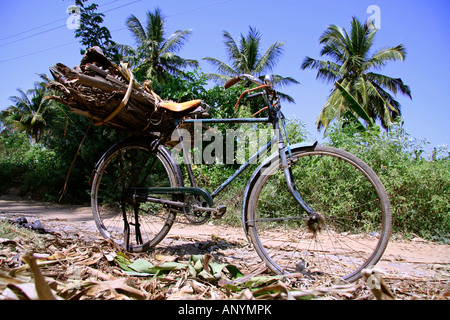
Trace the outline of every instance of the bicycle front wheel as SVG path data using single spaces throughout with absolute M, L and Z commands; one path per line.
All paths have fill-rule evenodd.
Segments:
M 125 141 L 111 148 L 98 163 L 92 180 L 91 203 L 94 219 L 98 229 L 105 238 L 112 240 L 129 251 L 134 252 L 145 251 L 155 246 L 166 236 L 175 220 L 176 214 L 162 204 L 151 202 L 138 202 L 133 197 L 133 192 L 136 188 L 159 187 L 178 187 L 184 185 L 180 168 L 174 161 L 167 149 L 162 146 L 153 151 L 146 142 L 138 140 L 136 141 Z M 160 195 L 170 200 L 179 200 L 176 195 Z
M 290 170 L 297 190 L 301 197 L 313 210 L 313 214 L 307 214 L 292 195 L 287 186 L 285 174 L 278 161 L 274 161 L 256 181 L 250 195 L 244 222 L 250 239 L 257 252 L 271 270 L 279 274 L 292 273 L 302 273 L 305 277 L 316 278 L 324 276 L 338 277 L 347 281 L 353 281 L 361 277 L 361 270 L 375 265 L 382 255 L 387 245 L 391 228 L 391 212 L 389 199 L 381 182 L 373 170 L 360 159 L 344 151 L 329 147 L 320 146 L 310 150 L 293 150 Z

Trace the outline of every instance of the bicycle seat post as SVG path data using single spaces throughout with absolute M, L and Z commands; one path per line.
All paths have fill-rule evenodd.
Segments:
M 181 143 L 183 156 L 185 163 L 186 168 L 188 173 L 189 179 L 191 183 L 191 186 L 195 188 L 197 187 L 193 173 L 191 166 L 190 160 L 187 149 L 184 142 L 180 127 L 178 125 L 177 130 L 177 131 L 179 138 L 179 142 Z

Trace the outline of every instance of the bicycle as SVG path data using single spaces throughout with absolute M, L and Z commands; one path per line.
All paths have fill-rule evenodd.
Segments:
M 288 140 L 280 101 L 269 74 L 263 81 L 253 75 L 243 74 L 233 78 L 224 85 L 228 88 L 243 80 L 257 86 L 242 93 L 237 104 L 246 93 L 248 98 L 261 97 L 265 102 L 262 111 L 267 112 L 267 117 L 222 119 L 186 119 L 181 116 L 197 108 L 203 102 L 195 100 L 184 103 L 160 103 L 159 107 L 181 115 L 166 125 L 178 132 L 179 142 L 183 140 L 180 130 L 181 125 L 200 123 L 270 123 L 276 134 L 212 193 L 197 187 L 191 164 L 186 160 L 184 166 L 191 185 L 186 187 L 181 167 L 165 145 L 169 139 L 167 134 L 128 138 L 111 147 L 98 162 L 93 173 L 91 194 L 93 215 L 98 229 L 105 238 L 113 240 L 130 252 L 142 252 L 153 248 L 166 236 L 179 215 L 190 224 L 202 224 L 212 218 L 220 218 L 226 213 L 226 207 L 222 205 L 215 206 L 214 198 L 257 158 L 267 154 L 268 150 L 277 143 L 277 151 L 264 159 L 253 173 L 246 186 L 243 198 L 242 215 L 242 225 L 248 240 L 269 269 L 278 274 L 301 273 L 307 276 L 330 274 L 350 282 L 359 279 L 363 269 L 374 266 L 378 262 L 385 250 L 390 236 L 392 221 L 390 203 L 385 189 L 374 171 L 364 162 L 348 152 L 331 147 L 305 142 L 291 145 Z M 188 152 L 182 143 L 183 157 Z

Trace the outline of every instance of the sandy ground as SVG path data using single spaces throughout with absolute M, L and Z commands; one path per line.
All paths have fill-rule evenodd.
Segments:
M 450 292 L 450 245 L 429 242 L 422 239 L 415 239 L 408 241 L 391 240 L 385 253 L 377 267 L 385 276 L 394 279 L 408 279 L 420 281 L 439 281 L 447 286 Z M 83 237 L 90 238 L 100 238 L 94 223 L 90 207 L 76 206 L 69 206 L 54 204 L 46 204 L 25 200 L 14 200 L 6 198 L 0 198 L 0 217 L 11 219 L 25 217 L 31 222 L 36 219 L 40 220 L 44 228 L 67 233 L 76 233 Z M 213 235 L 218 235 L 222 238 L 230 241 L 245 243 L 246 239 L 244 232 L 241 228 L 226 227 L 209 224 L 195 226 L 175 224 L 166 238 L 160 244 L 161 248 L 173 246 L 185 245 L 186 250 L 194 248 L 196 244 L 206 241 Z M 220 248 L 220 252 L 226 261 L 239 265 L 257 264 L 262 263 L 250 247 L 243 246 Z

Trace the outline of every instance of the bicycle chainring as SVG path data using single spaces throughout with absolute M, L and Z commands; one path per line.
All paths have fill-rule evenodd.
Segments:
M 196 196 L 188 196 L 185 200 L 185 204 L 184 209 L 183 211 L 186 218 L 191 224 L 200 225 L 205 223 L 210 220 L 211 214 L 211 213 L 206 211 L 196 210 L 193 209 L 193 206 L 204 207 L 208 207 L 206 201 L 201 201 L 200 197 Z

